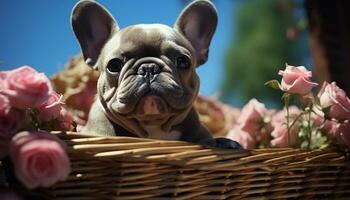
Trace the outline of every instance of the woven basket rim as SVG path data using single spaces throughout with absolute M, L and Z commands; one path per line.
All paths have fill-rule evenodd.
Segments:
M 132 137 L 120 137 L 100 136 L 70 132 L 55 131 L 54 134 L 67 144 L 67 153 L 70 158 L 72 171 L 66 180 L 58 183 L 53 187 L 33 192 L 46 195 L 50 199 L 92 200 L 103 199 L 126 199 L 130 200 L 149 199 L 167 200 L 172 199 L 182 200 L 199 199 L 282 199 L 296 198 L 307 199 L 347 199 L 350 193 L 348 189 L 350 185 L 350 161 L 349 152 L 331 148 L 310 150 L 287 148 L 278 148 L 243 150 L 209 148 L 204 146 L 180 141 L 169 141 Z
M 182 141 L 160 140 L 147 138 L 116 136 L 100 136 L 71 132 L 54 131 L 52 134 L 57 135 L 68 144 L 68 152 L 78 154 L 91 156 L 103 160 L 125 160 L 123 159 L 135 160 L 135 162 L 151 162 L 171 164 L 177 166 L 193 168 L 201 170 L 212 170 L 216 169 L 232 171 L 231 167 L 236 166 L 245 166 L 246 163 L 255 163 L 254 167 L 268 165 L 275 165 L 271 171 L 275 170 L 284 169 L 290 167 L 302 166 L 304 164 L 316 163 L 320 164 L 326 160 L 328 164 L 329 159 L 336 160 L 345 160 L 349 159 L 348 151 L 334 148 L 315 149 L 311 150 L 296 148 L 272 148 L 245 150 L 224 149 L 214 148 Z

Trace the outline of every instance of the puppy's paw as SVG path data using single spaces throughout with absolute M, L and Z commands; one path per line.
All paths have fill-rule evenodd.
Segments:
M 243 147 L 237 142 L 233 140 L 231 140 L 227 138 L 215 138 L 207 140 L 203 143 L 203 144 L 210 147 L 221 148 L 230 149 L 243 150 Z

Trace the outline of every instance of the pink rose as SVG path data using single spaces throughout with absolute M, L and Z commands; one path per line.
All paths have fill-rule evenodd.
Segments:
M 271 146 L 276 147 L 280 147 L 280 148 L 284 147 L 288 147 L 288 133 L 287 126 L 284 124 L 280 124 L 280 126 L 274 127 L 276 128 L 272 131 L 271 135 L 273 138 L 270 143 L 271 143 Z M 295 126 L 293 126 L 290 131 L 290 142 L 291 146 L 293 146 L 297 144 L 298 136 L 298 128 Z
M 255 99 L 252 99 L 242 108 L 241 113 L 237 121 L 240 128 L 242 130 L 249 133 L 253 137 L 258 141 L 256 142 L 267 142 L 269 133 L 272 131 L 270 121 L 266 123 L 265 124 L 264 118 L 265 118 L 269 117 L 267 109 L 266 109 L 264 104 L 261 103 Z
M 324 124 L 321 130 L 323 132 L 332 137 L 337 137 L 338 130 L 340 125 L 341 124 L 334 121 L 327 120 Z
M 10 111 L 6 114 L 0 114 L 0 140 L 5 139 L 9 139 L 22 128 L 28 123 L 28 118 L 26 114 L 15 109 L 10 109 Z
M 321 89 L 317 95 L 319 99 L 320 105 L 323 108 L 329 108 L 329 110 L 328 117 L 333 118 L 339 121 L 343 121 L 349 119 L 350 119 L 350 101 L 345 92 L 337 86 L 335 82 L 333 82 L 330 84 L 326 82 L 325 81 Z
M 65 144 L 55 136 L 44 132 L 20 132 L 12 138 L 10 145 L 10 155 L 14 165 L 15 172 L 17 177 L 26 187 L 30 189 L 42 186 L 43 187 L 49 187 L 58 181 L 62 181 L 66 179 L 70 172 L 70 162 L 64 149 L 65 148 Z
M 249 133 L 254 134 L 260 130 L 263 125 L 263 119 L 267 111 L 264 104 L 261 103 L 255 99 L 252 99 L 242 108 L 241 113 L 238 119 L 238 123 L 241 129 Z
M 317 83 L 311 82 L 310 78 L 312 77 L 312 72 L 307 70 L 305 67 L 301 66 L 296 67 L 286 64 L 286 68 L 285 71 L 280 70 L 278 74 L 282 76 L 281 86 L 284 91 L 291 94 L 305 95 L 307 94 L 311 91 L 312 87 L 314 87 L 318 85 Z
M 67 131 L 68 131 L 72 130 L 73 118 L 72 114 L 67 111 L 66 109 L 62 108 L 60 112 L 60 114 L 57 119 L 57 122 L 54 127 L 54 130 Z
M 341 144 L 347 147 L 348 148 L 350 148 L 350 122 L 348 121 L 345 122 L 340 124 L 338 130 L 337 128 L 336 138 L 340 144 Z
M 57 94 L 56 92 L 53 92 L 49 98 L 41 105 L 39 107 L 39 116 L 38 116 L 41 121 L 49 121 L 60 116 L 61 111 L 63 102 L 62 101 L 62 95 Z
M 252 135 L 248 133 L 240 129 L 240 128 L 237 127 L 228 132 L 227 138 L 231 139 L 232 140 L 237 141 L 243 148 L 248 149 L 253 149 L 255 148 L 257 143 L 256 139 L 251 136 Z
M 49 96 L 51 92 L 51 87 L 48 79 L 43 73 L 39 73 L 33 69 L 28 66 L 24 66 L 17 69 L 10 71 L 0 73 L 1 75 L 0 77 L 4 77 L 3 82 L 3 87 L 0 88 L 0 92 L 8 97 L 10 101 L 13 106 L 20 109 L 33 108 L 40 106 L 44 102 L 46 101 Z

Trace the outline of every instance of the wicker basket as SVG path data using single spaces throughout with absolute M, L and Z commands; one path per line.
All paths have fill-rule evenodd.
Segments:
M 165 141 L 139 138 L 123 137 L 103 137 L 71 133 L 53 132 L 69 145 L 68 151 L 72 164 L 72 172 L 66 181 L 57 183 L 54 187 L 33 191 L 44 195 L 48 199 L 80 200 L 107 199 L 129 200 L 134 199 L 206 199 L 210 200 L 221 199 L 250 199 L 254 200 L 273 199 L 350 199 L 350 159 L 347 153 L 339 150 L 323 149 L 310 151 L 290 148 L 260 149 L 249 151 L 243 151 L 207 148 L 202 146 L 178 141 Z

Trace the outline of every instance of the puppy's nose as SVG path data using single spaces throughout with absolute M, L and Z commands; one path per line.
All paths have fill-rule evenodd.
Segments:
M 137 72 L 138 75 L 153 77 L 155 75 L 160 73 L 160 67 L 155 63 L 142 63 Z

